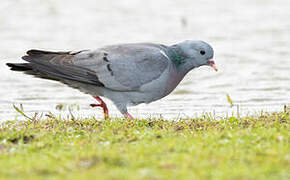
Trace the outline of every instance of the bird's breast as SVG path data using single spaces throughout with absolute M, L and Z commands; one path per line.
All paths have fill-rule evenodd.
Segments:
M 147 96 L 146 103 L 147 103 L 160 99 L 169 94 L 174 90 L 181 80 L 182 79 L 178 74 L 174 67 L 169 67 L 167 70 L 162 73 L 160 77 L 153 81 L 147 84 L 146 84 L 140 88 L 140 92 L 145 95 L 146 98 Z

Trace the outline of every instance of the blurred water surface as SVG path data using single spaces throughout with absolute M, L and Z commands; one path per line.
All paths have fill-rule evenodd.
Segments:
M 68 87 L 57 82 L 33 78 L 22 73 L 12 72 L 5 66 L 5 62 L 18 62 L 26 50 L 34 48 L 53 50 L 70 50 L 93 49 L 110 44 L 134 42 L 154 42 L 168 44 L 176 43 L 186 39 L 199 39 L 209 42 L 215 49 L 215 60 L 220 70 L 218 73 L 207 67 L 196 69 L 189 73 L 174 92 L 163 99 L 147 105 L 140 105 L 128 109 L 135 117 L 156 117 L 173 118 L 193 116 L 198 116 L 202 113 L 207 112 L 213 113 L 217 116 L 225 116 L 232 113 L 236 113 L 236 108 L 230 108 L 226 98 L 226 94 L 230 95 L 235 104 L 239 104 L 241 114 L 257 112 L 261 110 L 268 111 L 282 110 L 282 105 L 290 103 L 290 21 L 289 0 L 242 0 L 238 1 L 222 0 L 217 1 L 203 0 L 192 1 L 188 0 L 148 0 L 144 1 L 130 0 L 115 1 L 111 0 L 102 1 L 94 0 L 81 1 L 65 0 L 2 0 L 0 6 L 0 94 L 0 120 L 21 119 L 12 106 L 22 104 L 26 113 L 31 116 L 34 112 L 46 113 L 50 112 L 67 116 L 69 110 L 58 111 L 55 107 L 59 104 L 74 105 L 71 112 L 78 117 L 102 117 L 100 109 L 89 108 L 89 104 L 94 102 L 93 98 Z M 114 106 L 107 100 L 112 116 L 121 116 Z

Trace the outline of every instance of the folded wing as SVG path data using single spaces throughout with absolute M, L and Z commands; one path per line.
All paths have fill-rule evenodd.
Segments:
M 150 44 L 125 44 L 121 45 L 109 46 L 92 51 L 87 50 L 76 52 L 55 52 L 36 50 L 31 50 L 27 52 L 27 55 L 21 58 L 30 63 L 12 64 L 8 65 L 16 70 L 31 70 L 36 73 L 41 74 L 48 78 L 52 79 L 77 81 L 102 87 L 117 91 L 133 91 L 137 90 L 142 86 L 153 81 L 159 77 L 166 69 L 168 67 L 169 61 L 160 51 L 165 50 L 165 46 Z

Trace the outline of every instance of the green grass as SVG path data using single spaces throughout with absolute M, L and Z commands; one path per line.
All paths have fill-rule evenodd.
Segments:
M 256 117 L 245 117 L 241 118 L 231 117 L 217 121 L 204 117 L 197 119 L 186 119 L 176 122 L 157 119 L 135 120 L 114 119 L 100 122 L 93 119 L 61 120 L 51 116 L 42 121 L 32 120 L 24 122 L 14 121 L 1 124 L 0 133 L 0 179 L 128 179 L 150 179 L 154 180 L 163 179 L 290 179 L 290 151 L 289 146 L 290 138 L 289 133 L 290 113 L 283 112 L 263 115 Z

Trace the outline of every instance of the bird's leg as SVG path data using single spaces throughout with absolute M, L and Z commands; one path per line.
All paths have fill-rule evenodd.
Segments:
M 91 107 L 95 107 L 98 106 L 102 107 L 104 115 L 104 119 L 107 119 L 109 116 L 109 114 L 107 106 L 103 100 L 98 96 L 92 96 L 101 104 L 90 104 Z
M 134 119 L 132 115 L 127 112 L 123 114 L 125 118 L 130 119 Z

